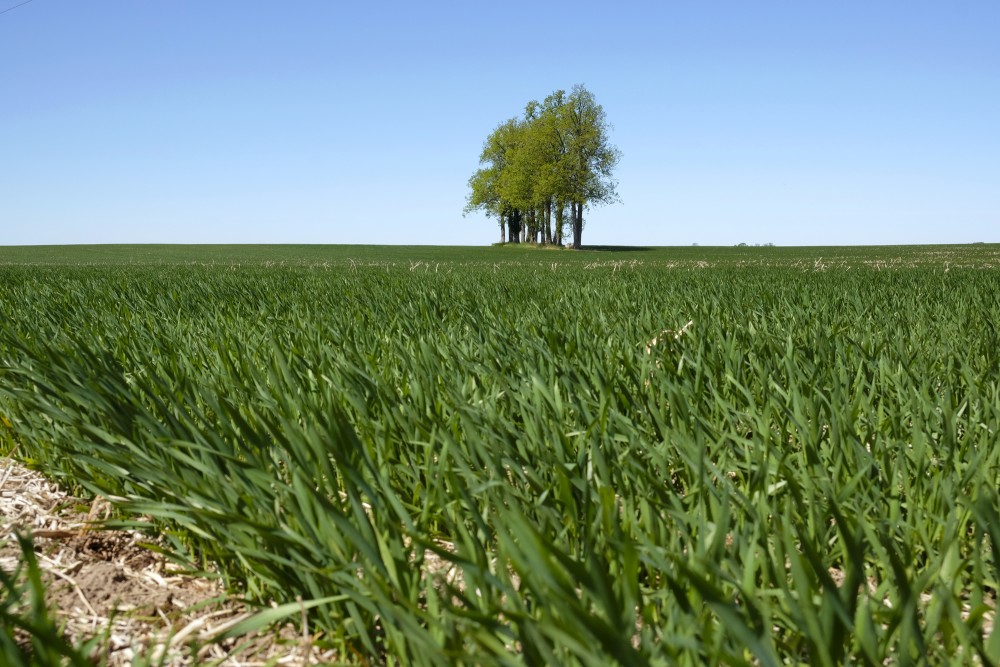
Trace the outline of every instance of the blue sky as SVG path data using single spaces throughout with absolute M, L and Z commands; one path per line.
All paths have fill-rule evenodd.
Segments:
M 372 2 L 217 0 L 34 0 L 0 16 L 0 245 L 80 243 L 372 243 L 487 244 L 499 237 L 495 221 L 461 214 L 484 137 L 503 119 L 519 114 L 526 102 L 581 82 L 594 93 L 614 127 L 611 136 L 624 155 L 616 174 L 623 203 L 589 210 L 584 244 L 730 245 L 742 242 L 799 245 L 1000 242 L 1000 2 L 990 1 L 901 1 L 527 2 Z M 0 11 L 22 0 L 0 0 Z

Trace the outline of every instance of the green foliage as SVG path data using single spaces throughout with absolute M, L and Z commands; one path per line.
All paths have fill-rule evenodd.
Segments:
M 563 90 L 555 91 L 542 102 L 532 101 L 527 104 L 522 119 L 512 118 L 498 125 L 486 139 L 480 158 L 481 166 L 469 180 L 470 191 L 465 209 L 466 214 L 478 210 L 498 217 L 501 225 L 512 220 L 511 235 L 515 239 L 523 217 L 529 213 L 548 216 L 554 207 L 561 225 L 563 209 L 568 205 L 575 207 L 573 224 L 582 230 L 582 210 L 585 205 L 610 203 L 618 199 L 613 173 L 621 154 L 609 141 L 609 128 L 604 110 L 585 87 L 577 84 L 568 95 Z M 561 239 L 561 230 L 557 230 L 557 237 Z
M 371 250 L 334 250 L 218 249 L 214 266 L 197 249 L 136 265 L 0 265 L 0 410 L 18 436 L 20 452 L 68 483 L 118 499 L 123 510 L 155 516 L 176 551 L 196 567 L 215 562 L 232 586 L 263 605 L 306 600 L 311 620 L 347 661 L 401 664 L 767 664 L 995 663 L 1000 657 L 1000 631 L 991 628 L 1000 573 L 1000 477 L 999 300 L 995 245 L 972 248 L 846 249 L 707 248 L 578 254 L 424 249 L 412 261 Z M 268 265 L 267 252 L 283 255 L 284 265 Z

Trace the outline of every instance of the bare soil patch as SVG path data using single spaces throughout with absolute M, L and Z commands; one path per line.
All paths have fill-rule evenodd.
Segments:
M 36 472 L 11 459 L 0 457 L 0 568 L 14 572 L 22 555 L 13 534 L 31 534 L 47 590 L 47 602 L 65 628 L 66 636 L 77 642 L 104 634 L 108 638 L 102 649 L 108 665 L 130 665 L 138 655 L 165 654 L 164 665 L 191 665 L 214 664 L 230 667 L 271 664 L 288 665 L 326 664 L 336 657 L 315 647 L 311 636 L 290 625 L 271 633 L 218 642 L 212 639 L 254 613 L 237 598 L 228 597 L 218 581 L 182 574 L 174 564 L 146 546 L 156 541 L 150 534 L 134 530 L 106 530 L 99 526 L 111 509 L 105 501 L 74 498 Z

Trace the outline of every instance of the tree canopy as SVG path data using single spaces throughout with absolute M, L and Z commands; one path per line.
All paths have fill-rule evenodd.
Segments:
M 617 184 L 613 178 L 613 171 L 620 158 L 620 151 L 610 143 L 608 136 L 610 128 L 603 108 L 583 85 L 575 85 L 569 94 L 559 89 L 540 102 L 533 100 L 526 105 L 522 116 L 511 118 L 499 124 L 486 139 L 480 157 L 480 167 L 469 180 L 469 191 L 465 213 L 480 210 L 498 219 L 502 242 L 528 242 L 563 245 L 567 225 L 572 236 L 572 247 L 581 248 L 584 209 L 592 205 L 618 201 Z

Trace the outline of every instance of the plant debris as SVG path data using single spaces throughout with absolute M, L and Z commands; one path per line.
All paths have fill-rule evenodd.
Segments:
M 309 636 L 305 642 L 300 631 L 289 624 L 273 632 L 215 642 L 211 639 L 254 614 L 252 609 L 237 598 L 228 597 L 218 581 L 184 574 L 161 554 L 149 548 L 150 535 L 136 530 L 108 530 L 98 523 L 111 507 L 102 498 L 91 502 L 70 496 L 53 483 L 11 458 L 0 458 L 0 568 L 12 573 L 21 558 L 14 531 L 33 537 L 38 562 L 44 573 L 49 605 L 65 628 L 68 639 L 79 644 L 93 637 L 106 636 L 101 646 L 103 662 L 109 666 L 130 665 L 139 655 L 163 659 L 162 665 L 178 666 L 212 664 L 228 667 L 247 667 L 270 664 L 291 666 L 325 664 L 336 657 L 332 652 L 319 650 Z

